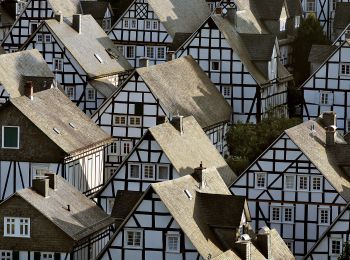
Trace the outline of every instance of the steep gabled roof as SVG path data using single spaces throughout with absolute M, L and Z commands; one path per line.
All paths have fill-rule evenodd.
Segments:
M 85 1 L 81 1 L 81 6 L 83 14 L 91 14 L 96 21 L 101 25 L 104 18 L 104 16 L 110 5 L 108 1 L 104 1 L 88 0 L 83 0 Z
M 50 89 L 35 93 L 32 100 L 26 96 L 19 97 L 10 99 L 10 102 L 50 139 L 67 154 L 71 155 L 82 150 L 99 145 L 103 145 L 111 140 L 110 136 L 100 128 L 59 90 L 55 88 Z
M 10 96 L 12 98 L 18 97 L 24 94 L 24 86 L 27 80 L 31 78 L 35 78 L 37 82 L 39 79 L 44 86 L 44 80 L 49 88 L 54 78 L 54 74 L 53 74 L 45 61 L 39 51 L 33 49 L 19 52 L 0 55 L 0 83 L 4 88 Z M 34 90 L 41 90 L 41 84 L 38 82 L 39 86 L 34 84 Z
M 91 200 L 89 199 L 61 177 L 57 174 L 57 189 L 55 190 L 49 188 L 49 197 L 44 197 L 39 194 L 32 188 L 23 189 L 15 193 L 5 201 L 5 202 L 15 196 L 21 197 L 42 214 L 50 221 L 75 241 L 78 241 L 85 238 L 94 233 L 112 224 L 114 220 L 110 217 Z M 70 205 L 70 211 L 67 210 L 67 205 Z
M 291 17 L 300 16 L 304 15 L 303 14 L 303 10 L 302 5 L 300 0 L 285 0 L 287 5 L 288 12 Z
M 49 3 L 52 9 L 55 13 L 59 13 L 60 12 L 65 17 L 69 17 L 73 15 L 74 14 L 81 14 L 82 12 L 80 2 L 80 0 L 63 0 L 65 1 L 59 0 L 47 0 Z
M 166 29 L 169 34 L 174 38 L 175 33 L 193 33 L 202 23 L 210 14 L 210 10 L 205 0 L 190 0 L 192 1 L 184 0 L 148 0 L 149 4 Z
M 344 29 L 350 22 L 350 3 L 346 2 L 337 2 L 337 6 L 336 7 L 334 20 L 333 27 L 337 29 Z
M 311 63 L 322 63 L 338 48 L 335 46 L 325 45 L 321 45 L 314 44 L 311 48 L 308 60 Z
M 190 116 L 183 119 L 183 135 L 170 123 L 164 123 L 150 128 L 149 131 L 160 146 L 165 154 L 179 174 L 182 176 L 192 173 L 195 168 L 202 162 L 205 167 L 215 167 L 220 174 L 220 175 L 227 185 L 231 184 L 236 177 L 235 173 L 230 168 L 226 162 L 213 145 L 201 127 L 196 121 L 194 117 Z
M 240 34 L 240 36 L 248 52 L 250 60 L 255 61 L 271 61 L 272 55 L 276 40 L 275 36 L 271 34 Z
M 284 2 L 285 4 L 284 0 L 249 0 L 250 6 L 250 8 L 255 15 L 258 19 L 267 20 L 279 20 Z
M 81 15 L 81 34 L 71 27 L 72 19 L 70 18 L 65 22 L 61 23 L 54 19 L 44 21 L 51 31 L 72 55 L 90 78 L 97 78 L 126 71 L 132 69 L 130 64 L 117 49 L 116 47 L 100 26 L 91 15 Z
M 136 69 L 137 73 L 140 75 L 151 91 L 159 100 L 162 105 L 173 115 L 194 116 L 203 129 L 220 123 L 229 121 L 232 111 L 232 109 L 203 70 L 199 66 L 197 62 L 190 56 L 186 56 L 172 61 L 157 65 Z

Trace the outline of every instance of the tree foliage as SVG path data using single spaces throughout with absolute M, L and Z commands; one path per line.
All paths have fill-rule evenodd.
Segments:
M 348 241 L 347 241 L 343 244 L 343 248 L 342 253 L 338 258 L 338 260 L 349 260 L 350 258 L 350 245 Z
M 283 131 L 300 123 L 301 123 L 301 119 L 297 118 L 287 119 L 289 118 L 270 118 L 262 120 L 259 124 L 248 124 L 238 123 L 232 126 L 229 130 L 226 137 L 230 154 L 232 155 L 227 160 L 227 161 L 231 168 L 238 174 L 242 173 L 257 157 L 283 133 Z
M 309 53 L 313 44 L 330 44 L 330 42 L 325 35 L 321 26 L 318 20 L 315 15 L 311 14 L 307 18 L 302 21 L 298 29 L 297 36 L 293 44 L 293 59 L 294 75 L 297 87 L 298 86 L 303 83 L 308 77 L 310 73 L 310 66 L 308 60 Z

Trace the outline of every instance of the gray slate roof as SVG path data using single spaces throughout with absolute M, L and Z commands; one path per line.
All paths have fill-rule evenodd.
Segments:
M 183 119 L 183 126 L 184 130 L 182 136 L 180 133 L 171 123 L 165 123 L 149 128 L 149 131 L 160 146 L 177 171 L 182 176 L 192 173 L 195 168 L 199 166 L 202 161 L 204 167 L 215 167 L 224 181 L 228 185 L 232 184 L 236 176 L 223 158 L 212 144 L 201 127 L 192 116 Z
M 137 72 L 149 87 L 154 95 L 158 98 L 160 102 L 171 114 L 176 115 L 188 116 L 193 115 L 203 129 L 220 123 L 229 121 L 232 112 L 231 108 L 216 87 L 194 59 L 190 56 L 186 56 L 172 61 L 157 65 L 136 69 Z
M 350 22 L 350 3 L 342 2 L 337 2 L 337 3 L 334 20 L 333 27 L 337 29 L 341 29 L 342 30 L 346 28 Z
M 10 102 L 50 139 L 67 154 L 72 155 L 77 152 L 99 145 L 103 145 L 111 140 L 110 136 L 100 128 L 59 90 L 55 88 L 50 89 L 35 93 L 32 100 L 25 96 L 10 99 Z M 59 134 L 53 129 L 55 128 L 59 130 Z M 73 124 L 74 128 L 69 124 Z
M 107 1 L 97 1 L 91 0 L 93 1 L 87 1 L 83 0 L 85 1 L 81 1 L 81 6 L 83 14 L 91 14 L 96 21 L 101 25 L 105 14 L 109 6 L 109 2 Z
M 31 188 L 22 189 L 14 194 L 9 199 L 13 196 L 18 196 L 22 198 L 35 208 L 49 220 L 75 241 L 78 241 L 108 226 L 113 223 L 113 219 L 110 217 L 91 200 L 89 199 L 61 177 L 57 175 L 57 189 L 55 190 L 49 188 L 49 197 L 46 198 L 39 194 Z M 67 205 L 70 205 L 70 211 L 67 210 Z
M 311 48 L 308 60 L 311 63 L 318 63 L 320 64 L 326 61 L 326 60 L 337 48 L 337 46 L 324 45 L 320 45 L 314 44 Z
M 166 29 L 169 34 L 174 38 L 175 33 L 191 33 L 195 32 L 198 28 L 207 18 L 210 14 L 210 10 L 206 1 L 204 0 L 190 0 L 192 1 L 184 0 L 148 0 L 149 4 Z
M 254 14 L 255 14 L 258 19 L 267 20 L 277 20 L 280 18 L 282 7 L 284 4 L 284 0 L 249 0 L 250 6 L 250 8 Z
M 324 176 L 331 184 L 335 189 L 346 201 L 350 202 L 350 180 L 346 173 L 342 171 L 333 158 L 328 153 L 325 145 L 326 139 L 326 130 L 322 127 L 318 121 L 317 122 L 310 120 L 294 127 L 286 130 L 285 132 L 298 147 Z M 336 142 L 340 144 L 346 144 L 343 138 L 340 134 L 336 134 Z M 315 131 L 312 137 L 310 129 L 313 124 L 315 127 Z
M 35 50 L 28 50 L 19 52 L 0 55 L 0 84 L 3 86 L 10 96 L 12 98 L 18 97 L 24 94 L 24 85 L 29 77 L 38 79 L 42 77 L 43 85 L 45 80 L 53 82 L 54 75 L 43 58 L 40 52 L 34 49 Z M 34 86 L 34 90 L 39 90 L 41 86 Z
M 274 35 L 270 34 L 240 34 L 240 36 L 248 52 L 249 56 L 250 59 L 254 61 L 270 61 L 272 57 L 273 49 L 275 44 L 276 38 Z
M 57 37 L 77 61 L 91 79 L 119 73 L 132 69 L 130 64 L 116 48 L 115 46 L 103 30 L 91 15 L 81 15 L 82 23 L 82 31 L 80 34 L 75 30 L 67 22 L 59 23 L 56 19 L 46 20 L 45 22 L 49 28 Z M 118 57 L 116 58 L 111 57 L 107 51 L 108 49 Z M 97 54 L 102 60 L 102 64 L 96 56 Z M 69 20 L 71 24 L 71 18 Z
M 63 0 L 65 1 L 59 0 L 47 0 L 47 1 L 50 5 L 55 13 L 61 12 L 64 17 L 69 17 L 73 15 L 74 14 L 80 14 L 82 13 L 81 9 L 80 0 Z

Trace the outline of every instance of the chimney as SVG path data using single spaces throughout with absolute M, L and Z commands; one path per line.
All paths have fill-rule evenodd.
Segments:
M 235 243 L 235 247 L 239 253 L 240 257 L 241 255 L 242 260 L 251 260 L 251 240 L 249 235 L 248 234 L 244 234 L 240 237 L 242 238 L 236 242 Z
M 236 9 L 233 7 L 229 7 L 229 6 L 226 8 L 227 12 L 226 14 L 227 18 L 230 22 L 235 24 L 236 22 Z
M 49 193 L 49 179 L 45 177 L 39 176 L 41 177 L 37 176 L 39 177 L 34 178 L 32 182 L 32 187 L 36 192 L 44 197 L 48 197 Z
M 195 168 L 194 170 L 193 177 L 197 180 L 199 184 L 199 188 L 200 190 L 206 187 L 206 183 L 203 171 L 207 168 L 204 168 L 202 162 L 201 162 L 199 167 Z
M 33 85 L 32 81 L 27 81 L 25 84 L 24 88 L 24 92 L 25 96 L 26 96 L 32 100 L 33 100 Z
M 166 60 L 169 61 L 176 59 L 175 58 L 175 52 L 173 51 L 168 51 L 166 56 Z
M 55 14 L 55 18 L 60 24 L 63 23 L 63 15 L 60 11 Z
M 76 30 L 79 34 L 81 33 L 82 25 L 81 16 L 82 18 L 81 14 L 74 14 L 73 17 L 73 21 L 72 26 L 74 30 Z
M 183 130 L 183 116 L 176 115 L 178 116 L 173 116 L 172 121 L 171 119 L 171 123 L 180 133 L 182 135 L 184 131 Z
M 336 113 L 332 111 L 327 111 L 322 114 L 323 119 L 323 123 L 325 126 L 326 127 L 332 126 L 336 126 Z
M 330 125 L 332 126 L 326 127 L 326 146 L 334 145 L 335 143 L 335 139 L 336 127 L 334 125 Z
M 145 57 L 140 57 L 139 60 L 139 65 L 140 69 L 142 67 L 148 67 L 149 65 L 149 58 Z
M 270 229 L 269 228 L 265 226 L 259 230 L 257 237 L 257 243 L 260 249 L 260 250 L 267 260 L 273 259 L 272 258 L 271 239 Z
M 57 188 L 57 178 L 56 174 L 51 172 L 47 172 L 46 174 L 45 172 L 45 178 L 46 176 L 49 180 L 49 187 L 54 190 L 58 189 Z

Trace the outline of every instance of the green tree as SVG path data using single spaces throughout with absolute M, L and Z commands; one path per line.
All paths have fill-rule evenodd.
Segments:
M 283 131 L 300 123 L 301 123 L 301 119 L 297 118 L 272 118 L 263 119 L 259 124 L 248 124 L 238 123 L 232 126 L 229 130 L 226 137 L 230 154 L 232 155 L 227 160 L 227 162 L 236 174 L 240 174 L 270 145 L 283 133 Z
M 349 260 L 350 258 L 350 245 L 347 240 L 343 245 L 343 248 L 342 253 L 338 258 L 338 260 Z
M 293 57 L 294 77 L 296 82 L 296 86 L 300 86 L 308 77 L 310 73 L 310 66 L 308 60 L 309 53 L 313 44 L 330 44 L 330 42 L 325 35 L 321 26 L 318 20 L 315 15 L 310 14 L 307 18 L 302 21 L 298 29 L 296 38 L 293 44 Z

